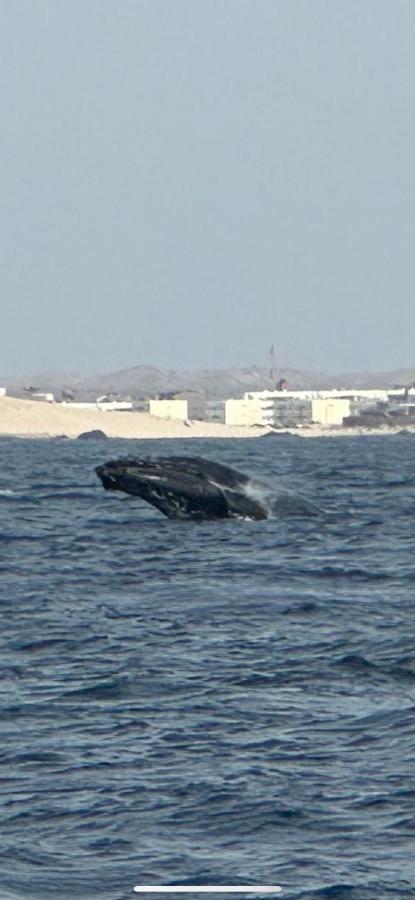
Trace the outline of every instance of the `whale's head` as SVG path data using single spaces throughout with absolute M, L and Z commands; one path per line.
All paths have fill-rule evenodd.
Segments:
M 248 481 L 247 477 L 228 468 L 199 458 L 185 457 L 174 457 L 146 459 L 128 457 L 121 459 L 110 461 L 96 468 L 96 472 L 106 490 L 115 490 L 139 497 L 157 508 L 169 518 L 199 518 L 212 519 L 217 518 L 242 517 L 262 519 L 267 517 L 267 511 L 261 503 L 247 494 L 245 486 Z

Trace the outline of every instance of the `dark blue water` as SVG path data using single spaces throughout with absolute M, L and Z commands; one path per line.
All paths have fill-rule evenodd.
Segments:
M 281 884 L 284 898 L 332 898 L 354 900 L 415 897 L 415 674 L 414 611 L 415 437 L 151 442 L 0 441 L 1 739 L 0 898 L 18 900 L 89 898 L 125 900 L 139 883 Z M 205 523 L 170 521 L 139 501 L 103 491 L 92 469 L 117 454 L 200 453 L 306 496 L 326 510 L 322 518 L 275 518 L 261 522 L 231 520 Z

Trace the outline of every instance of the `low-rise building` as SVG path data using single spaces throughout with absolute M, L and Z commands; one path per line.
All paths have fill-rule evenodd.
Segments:
M 170 399 L 162 400 L 149 399 L 149 411 L 150 415 L 166 419 L 171 419 L 188 420 L 188 402 L 185 400 Z
M 342 424 L 343 418 L 377 404 L 387 404 L 391 392 L 379 389 L 362 390 L 358 389 L 313 390 L 295 391 L 284 390 L 253 392 L 248 392 L 244 395 L 246 401 L 251 400 L 257 402 L 260 408 L 260 422 L 264 425 L 271 425 L 275 427 L 290 427 L 310 425 L 314 422 L 328 427 Z
M 133 407 L 132 401 L 119 401 L 115 400 L 111 401 L 107 400 L 97 400 L 93 402 L 84 401 L 86 402 L 78 401 L 62 401 L 60 405 L 66 407 L 81 409 L 105 411 L 131 411 Z
M 257 400 L 251 399 L 229 399 L 225 401 L 225 421 L 226 425 L 239 426 L 246 426 L 250 427 L 263 424 L 263 415 L 261 405 Z
M 225 400 L 206 400 L 204 404 L 203 414 L 202 414 L 201 418 L 206 421 L 224 424 L 225 422 Z
M 30 396 L 31 400 L 47 402 L 52 403 L 54 402 L 54 394 L 51 392 L 44 392 L 38 391 L 40 392 L 32 392 Z
M 331 426 L 342 425 L 344 418 L 350 415 L 350 400 L 343 398 L 316 398 L 311 401 L 311 417 L 313 422 L 327 426 Z

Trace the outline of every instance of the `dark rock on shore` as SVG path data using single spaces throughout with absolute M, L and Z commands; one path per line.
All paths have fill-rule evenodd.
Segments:
M 107 435 L 103 431 L 99 429 L 95 429 L 93 430 L 84 432 L 79 434 L 77 440 L 81 440 L 108 439 Z
M 272 431 L 267 432 L 259 437 L 263 438 L 275 438 L 291 436 L 291 432 L 283 430 L 274 430 Z

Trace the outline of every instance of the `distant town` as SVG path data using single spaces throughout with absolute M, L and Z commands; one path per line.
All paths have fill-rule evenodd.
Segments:
M 62 408 L 108 411 L 145 412 L 154 417 L 171 420 L 220 423 L 225 425 L 250 428 L 255 426 L 276 429 L 304 429 L 316 425 L 329 429 L 335 427 L 372 428 L 415 425 L 415 383 L 396 384 L 392 387 L 357 387 L 299 388 L 290 384 L 289 376 L 282 375 L 273 383 L 272 373 L 266 373 L 266 386 L 258 389 L 234 391 L 234 396 L 223 397 L 224 386 L 217 387 L 217 397 L 213 386 L 207 390 L 197 386 L 172 390 L 144 391 L 130 384 L 130 390 L 99 393 L 89 385 L 55 387 L 58 381 L 57 376 L 45 378 L 46 384 L 12 384 L 0 389 L 0 395 L 58 404 Z M 56 383 L 53 390 L 48 389 L 52 380 Z M 133 370 L 125 370 L 131 374 Z

